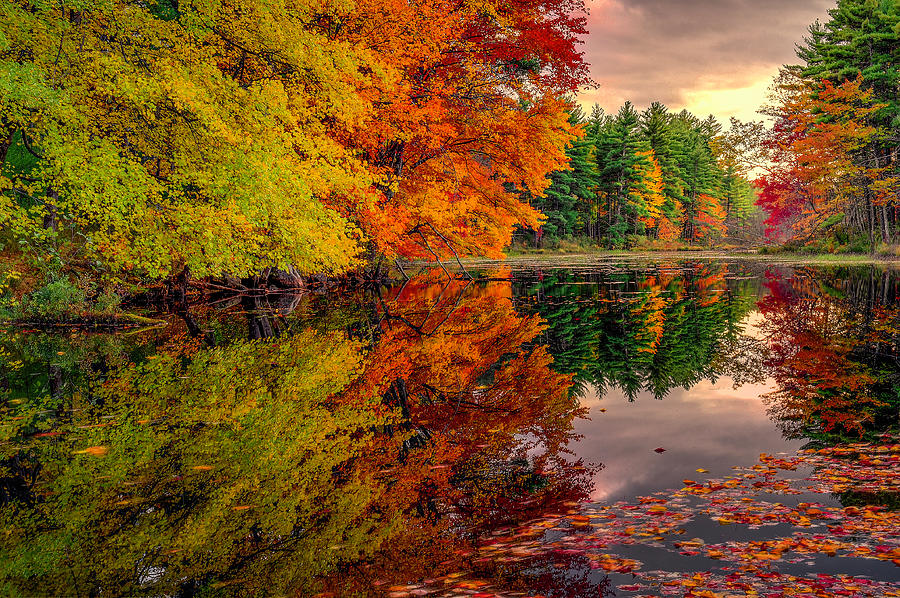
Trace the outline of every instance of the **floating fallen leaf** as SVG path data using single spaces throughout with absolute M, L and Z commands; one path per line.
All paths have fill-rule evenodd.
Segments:
M 661 454 L 667 451 L 666 450 L 666 449 L 661 447 L 659 448 L 654 449 L 654 452 Z
M 76 451 L 72 454 L 85 454 L 96 457 L 101 457 L 105 456 L 108 452 L 108 447 L 104 446 L 93 446 L 82 450 Z

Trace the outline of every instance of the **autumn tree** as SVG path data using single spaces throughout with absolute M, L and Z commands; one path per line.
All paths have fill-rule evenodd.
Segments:
M 343 272 L 356 263 L 357 237 L 349 222 L 321 202 L 334 193 L 359 195 L 372 181 L 360 162 L 335 139 L 331 129 L 346 129 L 361 121 L 370 107 L 360 95 L 373 54 L 364 48 L 354 48 L 332 36 L 323 15 L 336 19 L 348 17 L 346 6 L 290 2 L 218 1 L 200 5 L 168 2 L 141 4 L 110 0 L 90 5 L 66 2 L 51 5 L 24 0 L 5 4 L 0 14 L 0 102 L 5 155 L 0 216 L 4 229 L 38 252 L 49 245 L 69 244 L 107 271 L 159 278 L 188 269 L 196 276 L 221 275 L 246 276 L 268 266 L 296 269 L 300 272 Z
M 834 87 L 828 80 L 821 85 L 803 81 L 793 84 L 792 91 L 772 113 L 778 118 L 767 143 L 776 159 L 772 170 L 758 182 L 761 188 L 760 204 L 770 213 L 770 223 L 775 226 L 789 219 L 794 233 L 802 238 L 821 236 L 837 224 L 866 233 L 871 245 L 879 232 L 881 206 L 889 204 L 896 193 L 898 180 L 889 169 L 864 160 L 871 142 L 886 132 L 868 124 L 870 117 L 882 107 L 875 103 L 871 91 L 862 90 L 863 79 L 859 78 Z
M 827 249 L 863 248 L 857 239 L 864 238 L 870 252 L 879 244 L 896 242 L 898 197 L 897 128 L 900 103 L 897 93 L 900 72 L 896 64 L 897 35 L 900 24 L 900 11 L 896 3 L 873 0 L 839 0 L 824 23 L 814 23 L 797 53 L 803 64 L 786 68 L 776 85 L 777 96 L 770 112 L 777 118 L 768 145 L 777 147 L 776 169 L 761 180 L 761 205 L 769 212 L 771 228 L 804 242 L 824 240 L 818 245 Z
M 488 255 L 496 258 L 510 242 L 513 226 L 536 229 L 543 220 L 538 211 L 522 201 L 518 190 L 540 197 L 550 183 L 546 176 L 566 165 L 565 147 L 577 133 L 568 120 L 569 103 L 561 97 L 586 81 L 586 67 L 577 48 L 577 36 L 585 32 L 582 3 L 556 0 L 452 3 L 441 0 L 407 2 L 375 0 L 358 5 L 357 18 L 340 27 L 352 45 L 376 49 L 384 69 L 370 99 L 376 108 L 363 127 L 354 131 L 346 143 L 360 150 L 376 177 L 374 192 L 361 201 L 353 196 L 335 204 L 367 233 L 378 251 L 389 257 L 441 259 L 457 255 Z
M 585 83 L 587 69 L 576 46 L 585 24 L 581 1 L 414 2 L 365 1 L 352 6 L 325 0 L 301 1 L 217 0 L 200 5 L 163 1 L 140 4 L 108 0 L 87 7 L 71 2 L 51 5 L 23 0 L 5 4 L 0 16 L 0 157 L 4 158 L 0 215 L 7 243 L 87 258 L 96 270 L 155 278 L 186 272 L 196 276 L 248 277 L 270 267 L 291 270 L 294 274 L 341 273 L 360 264 L 365 246 L 386 256 L 441 258 L 456 254 L 497 256 L 508 243 L 514 225 L 535 226 L 543 219 L 514 189 L 541 196 L 549 183 L 546 174 L 566 166 L 565 146 L 579 133 L 568 121 L 566 95 Z

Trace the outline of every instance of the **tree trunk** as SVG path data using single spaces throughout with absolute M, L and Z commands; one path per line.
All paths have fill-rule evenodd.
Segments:
M 61 366 L 53 364 L 51 364 L 48 369 L 48 379 L 50 394 L 51 398 L 55 400 L 60 398 L 62 395 L 64 383 L 63 378 L 63 370 Z
M 58 193 L 55 189 L 49 188 L 46 193 L 48 200 L 45 206 L 47 211 L 44 216 L 43 221 L 43 228 L 46 229 L 56 231 L 58 230 L 57 208 L 58 198 L 59 198 Z
M 266 311 L 267 306 L 261 305 L 259 297 L 244 296 L 242 303 L 246 311 L 248 327 L 248 336 L 249 340 L 258 340 L 279 337 L 279 330 L 272 325 L 267 313 L 260 313 Z
M 871 190 L 867 188 L 866 191 L 868 222 L 868 231 L 870 247 L 870 253 L 874 254 L 875 250 L 875 207 L 871 197 Z

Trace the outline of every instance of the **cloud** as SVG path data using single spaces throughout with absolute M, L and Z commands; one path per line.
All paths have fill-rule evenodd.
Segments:
M 602 87 L 584 93 L 581 98 L 584 104 L 598 103 L 607 110 L 616 110 L 626 99 L 642 107 L 659 100 L 674 110 L 687 108 L 701 116 L 711 112 L 723 120 L 734 114 L 748 119 L 765 98 L 765 89 L 782 64 L 796 62 L 794 48 L 814 20 L 823 19 L 835 0 L 590 0 L 589 34 L 584 49 L 594 78 Z

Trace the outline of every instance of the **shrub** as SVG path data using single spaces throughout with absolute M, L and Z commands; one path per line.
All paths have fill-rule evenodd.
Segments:
M 96 296 L 94 300 L 94 311 L 105 314 L 111 314 L 115 312 L 123 299 L 119 295 L 111 291 L 104 291 Z
M 75 312 L 84 306 L 85 292 L 65 279 L 60 279 L 50 283 L 28 295 L 23 299 L 22 306 L 23 313 L 45 317 L 58 317 Z

